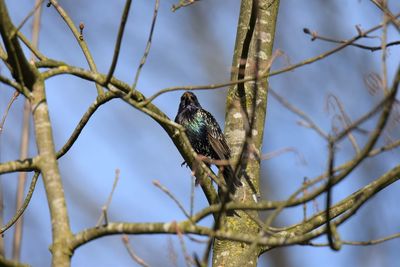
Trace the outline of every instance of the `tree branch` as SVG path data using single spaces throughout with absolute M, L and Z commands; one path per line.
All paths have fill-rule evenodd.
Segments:
M 97 68 L 93 58 L 87 45 L 87 44 L 81 36 L 80 33 L 74 24 L 72 20 L 66 12 L 59 4 L 57 0 L 50 0 L 51 3 L 55 8 L 67 25 L 73 34 L 79 45 L 87 61 L 89 66 L 92 71 L 97 72 Z M 96 84 L 98 95 L 100 95 L 104 93 L 102 87 L 98 84 Z
M 114 52 L 112 62 L 108 73 L 106 77 L 105 85 L 107 85 L 112 77 L 115 70 L 118 59 L 119 54 L 125 27 L 129 13 L 130 8 L 132 0 L 127 0 L 125 4 L 118 32 L 117 39 L 116 43 L 115 44 Z
M 12 34 L 16 30 L 10 19 L 4 0 L 0 0 L 0 32 L 7 54 L 7 61 L 12 68 L 12 75 L 17 82 L 21 84 L 26 86 L 31 89 L 39 73 L 26 59 L 16 36 Z M 27 96 L 28 93 L 23 90 L 20 92 Z
M 40 174 L 41 173 L 37 171 L 32 178 L 28 193 L 27 194 L 23 203 L 21 207 L 17 207 L 18 209 L 16 213 L 13 217 L 8 223 L 1 227 L 0 232 L 1 235 L 17 222 L 26 209 L 30 201 L 34 191 L 36 183 Z

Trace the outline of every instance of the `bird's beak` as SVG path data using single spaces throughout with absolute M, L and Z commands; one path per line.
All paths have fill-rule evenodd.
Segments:
M 184 98 L 191 99 L 192 97 L 192 96 L 189 92 L 185 92 L 183 95 Z
M 190 92 L 185 92 L 183 95 L 183 99 L 184 99 L 186 103 L 190 103 L 194 102 L 194 99 L 193 94 L 189 93 Z

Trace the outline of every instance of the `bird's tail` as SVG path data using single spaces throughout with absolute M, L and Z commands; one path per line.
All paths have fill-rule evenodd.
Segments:
M 224 166 L 223 172 L 223 176 L 228 187 L 230 193 L 233 194 L 235 193 L 237 187 L 238 187 L 242 186 L 242 182 L 241 182 L 239 177 L 237 175 L 236 176 L 234 171 L 230 165 L 226 166 Z

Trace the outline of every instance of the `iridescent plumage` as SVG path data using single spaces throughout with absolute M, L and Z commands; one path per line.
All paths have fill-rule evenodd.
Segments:
M 229 160 L 231 155 L 230 149 L 218 124 L 214 117 L 207 111 L 202 108 L 195 95 L 191 92 L 185 92 L 182 96 L 175 122 L 182 125 L 186 130 L 186 134 L 194 150 L 199 154 L 215 160 Z M 223 167 L 223 175 L 230 191 L 230 192 L 234 193 L 236 187 L 243 185 L 235 175 L 231 166 L 229 165 Z

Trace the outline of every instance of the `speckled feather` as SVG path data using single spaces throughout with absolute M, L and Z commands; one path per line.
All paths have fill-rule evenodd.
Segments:
M 231 153 L 221 129 L 212 114 L 202 108 L 195 95 L 190 92 L 186 92 L 182 95 L 177 117 L 176 115 L 175 122 L 181 124 L 186 130 L 186 134 L 193 148 L 197 153 L 216 160 L 226 160 L 230 158 Z M 242 185 L 239 179 L 235 177 L 231 166 L 225 166 L 223 172 L 224 177 L 231 191 L 234 192 L 236 187 Z

